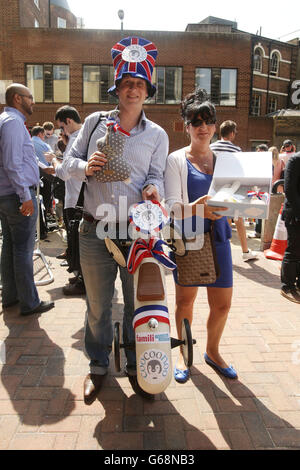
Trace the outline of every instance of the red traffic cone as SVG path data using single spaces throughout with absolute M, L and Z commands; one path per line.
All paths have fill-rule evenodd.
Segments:
M 287 245 L 287 231 L 284 222 L 281 217 L 282 212 L 283 208 L 283 204 L 282 205 L 278 217 L 270 249 L 264 251 L 265 257 L 268 259 L 278 260 L 282 261 Z

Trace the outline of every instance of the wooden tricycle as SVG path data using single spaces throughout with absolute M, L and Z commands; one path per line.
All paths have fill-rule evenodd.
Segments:
M 192 339 L 191 330 L 188 320 L 184 319 L 182 323 L 182 340 L 170 337 L 170 328 L 165 277 L 165 269 L 173 270 L 177 266 L 170 258 L 168 244 L 162 239 L 161 230 L 169 221 L 168 214 L 162 205 L 156 201 L 143 201 L 132 208 L 130 219 L 130 241 L 119 242 L 119 247 L 109 238 L 105 239 L 107 249 L 118 263 L 123 267 L 127 266 L 128 271 L 134 276 L 134 293 L 135 311 L 133 321 L 133 325 L 135 332 L 135 344 L 122 344 L 120 336 L 120 322 L 115 322 L 114 327 L 113 352 L 116 371 L 120 371 L 120 350 L 125 347 L 135 349 L 137 368 L 137 379 L 140 387 L 146 392 L 153 394 L 161 393 L 166 389 L 171 380 L 173 371 L 171 355 L 171 349 L 175 347 L 181 347 L 186 367 L 191 367 L 193 360 L 193 345 L 196 341 Z M 126 246 L 129 253 L 125 253 Z

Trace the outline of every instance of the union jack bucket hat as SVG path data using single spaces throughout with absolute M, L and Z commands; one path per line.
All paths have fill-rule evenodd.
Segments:
M 151 83 L 151 79 L 157 55 L 157 50 L 155 44 L 146 39 L 137 37 L 128 37 L 123 39 L 114 45 L 111 51 L 115 73 L 114 85 L 107 91 L 116 97 L 116 90 L 118 82 L 122 79 L 123 75 L 130 74 L 132 77 L 144 79 L 147 83 L 148 93 L 149 97 L 153 97 L 156 91 L 156 87 Z

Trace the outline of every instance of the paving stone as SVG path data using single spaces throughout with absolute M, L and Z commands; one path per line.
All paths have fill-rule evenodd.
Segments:
M 61 287 L 66 284 L 69 275 L 54 257 L 65 248 L 56 232 L 49 234 L 50 244 L 41 242 L 42 249 L 51 263 L 55 277 L 53 284 L 37 287 L 43 299 L 55 299 L 55 309 L 36 317 L 21 318 L 17 307 L 0 315 L 0 339 L 5 342 L 7 351 L 6 364 L 0 364 L 1 383 L 0 390 L 0 450 L 40 449 L 45 450 L 144 450 L 185 450 L 232 449 L 237 450 L 270 449 L 300 449 L 300 394 L 299 390 L 300 372 L 300 326 L 299 307 L 280 296 L 280 263 L 260 257 L 257 261 L 245 263 L 241 260 L 241 249 L 234 231 L 232 247 L 234 273 L 234 285 L 232 306 L 219 349 L 225 360 L 234 363 L 239 375 L 238 381 L 227 380 L 205 364 L 203 357 L 206 343 L 206 322 L 208 311 L 206 292 L 201 288 L 196 299 L 192 333 L 196 340 L 191 378 L 185 385 L 177 384 L 173 379 L 165 392 L 157 395 L 152 403 L 134 393 L 123 371 L 115 373 L 112 354 L 109 375 L 97 400 L 90 407 L 84 404 L 82 392 L 89 361 L 84 354 L 84 326 L 86 306 L 84 297 L 70 298 L 62 296 Z M 173 278 L 169 273 L 166 277 L 172 336 L 176 337 L 174 312 L 175 302 Z M 122 289 L 118 278 L 116 284 L 117 294 L 113 301 L 113 320 L 122 320 Z M 259 240 L 249 240 L 249 247 L 259 250 Z M 173 349 L 172 362 L 176 363 L 179 350 Z M 121 356 L 122 368 L 125 361 L 123 351 Z

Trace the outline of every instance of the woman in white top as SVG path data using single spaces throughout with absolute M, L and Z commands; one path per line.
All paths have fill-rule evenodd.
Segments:
M 204 357 L 206 362 L 225 376 L 231 378 L 237 378 L 236 370 L 224 361 L 219 353 L 219 345 L 231 304 L 232 292 L 232 264 L 230 242 L 231 230 L 226 217 L 216 214 L 225 208 L 207 206 L 208 190 L 211 183 L 214 165 L 214 155 L 209 146 L 216 129 L 216 114 L 214 106 L 206 100 L 206 93 L 202 90 L 198 90 L 187 96 L 182 103 L 182 116 L 185 122 L 187 132 L 191 140 L 190 145 L 174 152 L 168 156 L 165 177 L 165 195 L 167 204 L 175 212 L 175 217 L 183 218 L 183 225 L 187 225 L 183 215 L 184 208 L 189 207 L 192 213 L 192 221 L 196 221 L 196 208 L 200 204 L 203 210 L 204 226 L 204 232 L 209 232 L 211 224 L 214 220 L 214 234 L 218 263 L 220 267 L 220 276 L 214 284 L 206 285 L 210 311 L 207 323 L 207 345 Z M 181 329 L 182 319 L 187 318 L 192 324 L 193 307 L 198 291 L 198 286 L 179 286 L 175 270 L 176 294 L 176 308 L 175 312 L 178 337 L 181 338 Z M 190 371 L 185 366 L 182 354 L 180 353 L 174 372 L 175 380 L 183 384 L 189 379 Z

